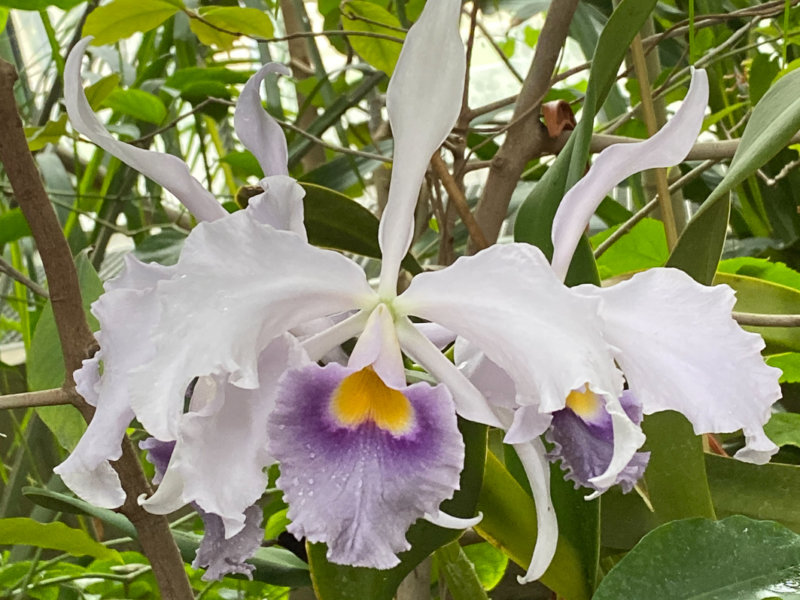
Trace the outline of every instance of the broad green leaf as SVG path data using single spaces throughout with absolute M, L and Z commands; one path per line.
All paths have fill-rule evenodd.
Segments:
M 719 284 L 727 284 L 736 291 L 736 299 L 735 310 L 742 312 L 753 312 L 767 314 L 795 314 L 800 313 L 800 290 L 788 287 L 775 283 L 742 275 L 735 275 L 723 273 L 718 273 L 714 281 Z M 750 331 L 754 331 L 761 334 L 767 344 L 769 353 L 792 351 L 800 351 L 800 328 L 782 327 L 746 327 Z
M 246 82 L 253 73 L 252 71 L 240 70 L 235 70 L 222 67 L 185 67 L 178 70 L 165 81 L 164 85 L 181 91 L 190 86 L 196 85 L 198 82 L 209 81 L 220 83 L 227 85 L 242 84 Z
M 60 344 L 51 305 L 48 303 L 39 319 L 34 333 L 28 358 L 27 378 L 29 387 L 32 391 L 56 388 L 61 386 L 64 380 L 64 367 Z M 73 450 L 86 426 L 84 420 L 75 407 L 69 405 L 61 406 L 38 407 L 36 411 L 41 419 L 55 435 L 61 445 L 68 450 Z M 99 297 L 103 291 L 102 283 L 84 253 L 75 258 L 84 309 L 93 332 L 99 328 L 97 321 L 90 313 L 90 304 Z
M 14 9 L 29 10 L 43 10 L 50 6 L 54 6 L 63 10 L 69 10 L 86 0 L 0 0 L 0 6 Z
M 444 577 L 449 595 L 454 600 L 489 600 L 473 565 L 456 540 L 438 549 L 435 554 L 440 576 Z
M 159 233 L 148 237 L 134 249 L 134 255 L 140 260 L 147 263 L 154 262 L 164 265 L 172 265 L 177 262 L 184 242 L 187 236 L 183 232 L 173 229 L 165 229 Z
M 89 103 L 93 110 L 99 110 L 104 102 L 112 92 L 118 89 L 122 76 L 118 73 L 113 73 L 88 86 L 85 90 L 86 96 Z
M 28 147 L 31 152 L 35 152 L 42 149 L 48 144 L 57 144 L 61 137 L 67 134 L 66 128 L 67 118 L 66 112 L 54 121 L 50 121 L 45 125 L 41 127 L 25 127 L 25 132 L 27 139 Z
M 766 362 L 771 366 L 782 369 L 782 374 L 779 380 L 782 383 L 800 383 L 800 353 L 794 352 L 785 353 L 772 355 L 767 357 Z
M 800 466 L 775 463 L 756 465 L 725 457 L 710 454 L 706 454 L 705 459 L 709 482 L 711 487 L 716 511 L 719 517 L 726 517 L 736 514 L 740 514 L 756 519 L 764 519 L 776 521 L 800 534 L 800 513 L 797 509 L 797 500 L 800 496 Z
M 712 282 L 720 259 L 725 238 L 730 211 L 730 201 L 723 201 L 715 204 L 701 214 L 696 215 L 681 235 L 667 262 L 667 266 L 681 269 L 700 283 L 708 285 Z
M 74 556 L 90 555 L 97 558 L 120 559 L 117 552 L 91 539 L 83 530 L 71 528 L 60 522 L 46 523 L 40 523 L 29 518 L 8 518 L 0 520 L 0 545 L 27 545 L 69 553 Z
M 93 45 L 104 45 L 113 43 L 130 36 L 137 32 L 145 32 L 155 28 L 181 10 L 183 6 L 181 0 L 114 0 L 97 8 L 89 14 L 83 28 L 83 36 L 94 36 Z
M 735 516 L 717 522 L 704 519 L 691 519 L 663 525 L 649 534 L 611 570 L 601 583 L 593 600 L 617 600 L 625 598 L 657 598 L 661 600 L 749 600 L 779 595 L 785 600 L 800 598 L 797 582 L 800 570 L 800 536 L 774 522 L 753 520 L 747 517 Z
M 391 36 L 402 40 L 405 36 L 404 32 L 398 30 L 401 26 L 397 18 L 379 5 L 365 0 L 348 0 L 341 5 L 342 18 L 342 26 L 345 31 L 373 33 Z M 388 75 L 392 74 L 399 56 L 402 44 L 391 40 L 355 35 L 348 38 L 350 44 L 357 53 L 369 64 Z
M 537 534 L 537 528 L 535 506 L 530 496 L 492 453 L 488 453 L 478 508 L 484 515 L 483 520 L 475 528 L 481 536 L 508 555 L 510 559 L 524 568 L 528 568 Z M 576 550 L 563 535 L 559 535 L 558 545 L 552 563 L 540 581 L 566 600 L 589 600 L 592 592 L 585 569 Z
M 392 569 L 382 570 L 352 567 L 329 563 L 325 558 L 326 548 L 325 544 L 307 544 L 308 554 L 314 588 L 319 600 L 392 600 L 398 586 L 405 576 L 436 549 L 457 539 L 462 532 L 440 528 L 421 519 L 408 530 L 407 537 L 412 549 L 400 554 L 401 563 Z M 475 515 L 485 467 L 487 427 L 459 419 L 459 425 L 466 445 L 465 467 L 461 474 L 460 488 L 452 499 L 442 503 L 441 510 L 458 517 L 470 517 Z
M 644 477 L 651 502 L 660 521 L 665 522 L 672 520 L 691 517 L 714 517 L 714 509 L 707 479 L 701 438 L 694 433 L 691 425 L 683 415 L 671 410 L 646 416 L 642 425 L 643 430 L 647 438 L 645 449 L 651 452 L 649 464 Z
M 381 254 L 377 239 L 379 221 L 370 211 L 348 197 L 335 191 L 312 184 L 300 182 L 307 194 L 304 199 L 305 224 L 310 244 L 331 248 L 375 258 L 380 258 Z M 423 270 L 414 258 L 409 253 L 401 265 L 414 275 Z
M 117 89 L 112 91 L 104 101 L 103 105 L 130 117 L 157 125 L 161 124 L 166 119 L 167 111 L 163 103 L 157 96 L 136 88 L 124 89 Z
M 287 550 L 277 547 L 262 547 L 256 552 L 255 556 L 247 561 L 257 566 L 254 575 L 256 579 L 290 587 L 300 587 L 310 585 L 308 565 Z M 132 523 L 123 515 L 112 510 L 97 507 L 75 497 L 41 488 L 26 487 L 22 490 L 24 495 L 33 502 L 52 510 L 94 517 L 117 529 L 122 533 L 135 539 L 139 536 Z M 176 530 L 172 530 L 173 536 L 184 561 L 189 563 L 193 561 L 202 538 L 197 534 Z
M 200 8 L 198 12 L 202 20 L 191 18 L 189 27 L 203 44 L 218 47 L 222 49 L 231 49 L 236 39 L 242 35 L 265 39 L 273 37 L 274 31 L 272 21 L 266 13 L 258 9 L 252 8 L 241 8 L 237 6 L 214 6 Z
M 800 273 L 781 262 L 774 262 L 767 259 L 745 256 L 720 261 L 717 270 L 720 273 L 736 274 L 768 281 L 800 290 Z
M 727 227 L 727 218 L 723 222 L 721 215 L 729 210 L 723 206 L 730 203 L 729 193 L 784 148 L 800 127 L 800 95 L 796 92 L 800 84 L 800 71 L 793 71 L 780 79 L 767 91 L 755 107 L 746 127 L 737 150 L 723 179 L 712 192 L 689 223 L 680 238 L 672 256 L 687 261 L 694 253 L 701 252 L 706 264 L 704 278 L 708 278 L 708 270 L 713 262 L 721 255 Z
M 19 208 L 14 208 L 0 215 L 0 247 L 8 243 L 31 235 L 30 229 L 26 219 Z
M 765 427 L 765 432 L 772 441 L 779 446 L 791 445 L 800 448 L 800 414 L 796 413 L 777 413 L 772 415 L 770 420 Z
M 475 571 L 484 589 L 489 591 L 499 584 L 503 577 L 506 571 L 508 563 L 508 558 L 504 553 L 488 543 L 479 543 L 466 546 L 462 549 L 469 560 L 473 563 Z
M 601 279 L 606 279 L 626 273 L 641 271 L 653 267 L 663 266 L 669 255 L 663 223 L 657 220 L 646 218 L 635 225 L 632 229 L 616 242 L 597 259 L 597 266 Z M 590 241 L 594 248 L 607 239 L 619 227 L 614 227 L 593 236 Z

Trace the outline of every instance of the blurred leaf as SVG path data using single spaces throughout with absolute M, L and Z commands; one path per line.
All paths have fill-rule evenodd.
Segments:
M 766 93 L 780 70 L 777 59 L 761 53 L 756 53 L 751 64 L 748 74 L 749 97 L 752 105 L 756 105 Z
M 800 414 L 794 413 L 774 413 L 764 428 L 767 435 L 773 442 L 779 446 L 791 445 L 800 448 Z
M 473 563 L 475 571 L 484 589 L 490 591 L 500 583 L 506 571 L 509 559 L 504 553 L 488 543 L 479 543 L 464 546 L 463 550 L 469 560 Z
M 167 111 L 163 103 L 157 96 L 135 88 L 125 89 L 117 88 L 110 93 L 108 97 L 104 100 L 103 105 L 131 117 L 157 125 L 161 124 L 166 119 Z
M 48 303 L 43 310 L 35 329 L 28 358 L 27 376 L 29 389 L 34 391 L 60 387 L 65 379 L 64 366 L 60 343 L 51 305 Z M 38 415 L 56 437 L 61 445 L 68 450 L 73 450 L 86 426 L 84 420 L 75 407 L 68 405 L 36 408 Z M 83 306 L 93 332 L 99 328 L 97 321 L 90 313 L 90 304 L 103 293 L 102 283 L 84 253 L 76 257 L 76 265 L 83 302 Z
M 687 272 L 702 283 L 713 275 L 713 270 L 709 273 L 712 263 L 715 268 L 723 247 L 728 221 L 721 216 L 729 212 L 724 205 L 729 204 L 728 193 L 784 148 L 800 128 L 800 96 L 797 92 L 800 81 L 800 71 L 793 71 L 780 79 L 767 91 L 755 107 L 742 136 L 739 146 L 723 179 L 712 192 L 689 223 L 680 238 L 668 265 L 673 266 L 673 257 L 677 261 L 693 261 L 699 265 L 704 262 L 704 271 Z
M 27 138 L 29 150 L 35 152 L 42 149 L 48 144 L 57 144 L 61 137 L 67 134 L 66 126 L 67 120 L 66 112 L 54 121 L 50 121 L 45 125 L 41 127 L 25 127 L 25 134 Z
M 444 576 L 449 594 L 454 600 L 474 600 L 489 599 L 478 577 L 474 567 L 456 540 L 438 549 L 435 554 L 440 574 Z
M 14 208 L 0 214 L 0 247 L 8 243 L 31 235 L 30 229 L 27 222 L 19 208 Z
M 315 245 L 354 253 L 379 259 L 381 255 L 377 239 L 379 220 L 367 209 L 348 197 L 335 191 L 312 184 L 300 182 L 307 194 L 304 199 L 305 221 L 309 242 Z M 409 253 L 401 265 L 414 275 L 421 272 L 422 268 Z
M 483 519 L 475 528 L 481 536 L 507 554 L 511 560 L 524 568 L 528 567 L 537 535 L 537 528 L 535 506 L 530 496 L 492 453 L 488 453 L 478 508 L 484 515 Z M 560 534 L 555 555 L 541 582 L 566 600 L 588 600 L 591 596 L 591 585 L 587 580 L 585 569 L 575 548 Z
M 245 83 L 253 73 L 252 71 L 242 70 L 235 70 L 222 67 L 183 67 L 167 78 L 164 85 L 178 90 L 182 90 L 187 87 L 203 81 L 212 81 L 228 85 Z
M 782 383 L 800 383 L 800 353 L 792 352 L 777 354 L 766 357 L 766 362 L 771 366 L 778 368 L 782 370 L 782 374 L 779 381 Z
M 258 9 L 252 8 L 241 8 L 237 6 L 211 6 L 199 8 L 198 12 L 202 20 L 190 19 L 190 28 L 203 44 L 218 47 L 222 49 L 231 49 L 236 39 L 242 35 L 265 39 L 273 37 L 274 31 L 272 21 L 266 13 Z
M 50 6 L 54 6 L 63 10 L 69 10 L 86 0 L 0 0 L 0 6 L 14 9 L 29 10 L 42 10 Z
M 663 223 L 655 219 L 645 218 L 604 252 L 597 260 L 598 271 L 602 280 L 626 273 L 630 273 L 650 268 L 663 266 L 669 255 Z M 594 248 L 607 239 L 619 227 L 613 227 L 592 237 L 590 241 Z
M 166 229 L 156 234 L 148 237 L 141 243 L 136 248 L 133 253 L 139 260 L 146 263 L 153 262 L 165 265 L 173 265 L 178 261 L 183 244 L 186 239 L 187 235 L 180 231 L 173 229 Z
M 118 553 L 91 539 L 84 531 L 71 528 L 62 523 L 40 523 L 29 518 L 8 518 L 0 520 L 0 543 L 4 545 L 28 545 L 47 549 L 58 550 L 76 556 L 88 555 L 99 558 L 106 558 L 119 561 Z
M 411 549 L 399 554 L 400 564 L 391 569 L 385 570 L 351 567 L 329 563 L 325 556 L 326 548 L 324 544 L 307 544 L 309 561 L 313 575 L 314 590 L 320 600 L 392 600 L 398 586 L 408 573 L 436 549 L 455 540 L 461 535 L 461 531 L 440 528 L 424 520 L 418 520 L 409 530 L 406 536 L 411 545 Z M 466 445 L 465 467 L 461 474 L 460 488 L 451 499 L 442 503 L 441 510 L 456 517 L 471 517 L 475 515 L 483 476 L 486 453 L 486 426 L 459 419 L 459 426 Z
M 778 593 L 786 600 L 799 597 L 797 581 L 800 574 L 800 536 L 775 523 L 734 516 L 718 522 L 702 519 L 693 519 L 666 524 L 650 533 L 612 569 L 600 584 L 594 600 L 614 600 L 645 597 L 663 600 L 721 599 L 730 600 L 748 600 L 767 597 Z
M 381 34 L 403 39 L 406 35 L 397 29 L 401 27 L 399 20 L 393 15 L 379 5 L 365 0 L 347 0 L 341 4 L 342 18 L 342 26 L 345 31 L 361 32 Z M 398 42 L 377 38 L 362 36 L 351 36 L 347 39 L 353 48 L 367 63 L 388 75 L 392 75 L 403 44 Z
M 717 270 L 720 273 L 736 274 L 769 281 L 789 287 L 800 290 L 800 273 L 780 262 L 774 262 L 767 259 L 745 256 L 720 261 Z
M 184 6 L 180 0 L 114 0 L 93 10 L 88 16 L 83 28 L 83 36 L 94 36 L 93 45 L 99 46 L 113 43 L 130 36 L 137 32 L 145 32 L 155 28 L 181 10 Z
M 713 495 L 715 508 L 720 518 L 740 514 L 757 519 L 764 519 L 777 521 L 796 532 L 800 533 L 800 513 L 797 509 L 797 499 L 800 495 L 800 466 L 775 463 L 757 465 L 706 453 L 705 458 L 709 481 Z
M 742 275 L 735 275 L 723 273 L 718 273 L 714 281 L 719 284 L 726 284 L 732 287 L 736 292 L 736 299 L 735 310 L 742 312 L 754 312 L 766 314 L 795 314 L 800 313 L 800 290 L 788 287 L 776 283 Z M 764 339 L 767 344 L 769 353 L 792 351 L 800 351 L 800 328 L 784 327 L 751 327 L 747 326 L 746 330 L 758 332 Z
M 633 216 L 633 213 L 616 201 L 607 196 L 600 204 L 595 214 L 610 227 L 615 225 L 622 224 Z
M 111 93 L 117 89 L 121 81 L 121 75 L 117 73 L 113 73 L 88 86 L 85 90 L 87 99 L 92 109 L 96 111 L 101 107 L 103 102 Z

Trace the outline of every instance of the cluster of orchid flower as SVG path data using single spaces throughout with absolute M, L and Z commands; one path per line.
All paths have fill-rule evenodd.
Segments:
M 396 294 L 400 262 L 411 244 L 413 211 L 429 159 L 448 135 L 459 113 L 466 65 L 459 29 L 460 0 L 431 0 L 408 35 L 386 96 L 395 145 L 390 195 L 378 232 L 383 257 L 378 289 L 372 288 L 359 265 L 340 254 L 308 244 L 303 223 L 303 189 L 288 175 L 286 142 L 280 128 L 263 110 L 258 89 L 267 72 L 286 72 L 280 65 L 267 65 L 244 86 L 234 115 L 237 134 L 263 167 L 262 191 L 245 209 L 229 215 L 178 158 L 133 147 L 111 138 L 89 107 L 80 81 L 85 39 L 69 55 L 65 72 L 66 107 L 75 130 L 173 193 L 199 220 L 174 267 L 140 263 L 133 257 L 92 308 L 100 323 L 99 353 L 74 374 L 79 392 L 98 409 L 84 437 L 57 471 L 75 493 L 100 507 L 120 507 L 125 495 L 109 462 L 120 457 L 120 441 L 134 416 L 153 438 L 143 443 L 157 469 L 158 491 L 139 502 L 150 512 L 167 514 L 191 502 L 207 520 L 206 536 L 194 564 L 209 567 L 206 577 L 250 571 L 244 561 L 261 543 L 259 499 L 268 483 L 264 468 L 278 460 L 292 535 L 327 544 L 331 562 L 382 569 L 391 568 L 409 546 L 405 532 L 419 518 L 458 529 L 476 523 L 439 512 L 439 504 L 457 491 L 465 454 L 455 415 L 505 430 L 528 475 L 537 511 L 538 537 L 524 583 L 541 577 L 556 548 L 557 522 L 550 498 L 548 460 L 560 460 L 569 478 L 599 494 L 618 483 L 628 491 L 642 474 L 648 460 L 640 424 L 642 414 L 675 409 L 690 419 L 696 433 L 744 431 L 746 444 L 736 457 L 761 464 L 777 450 L 762 429 L 779 394 L 778 372 L 763 363 L 761 337 L 742 330 L 732 318 L 733 292 L 725 286 L 703 287 L 677 269 L 651 269 L 609 288 L 562 284 L 575 247 L 597 205 L 614 186 L 637 171 L 680 163 L 700 131 L 708 93 L 705 72 L 695 70 L 688 94 L 677 114 L 657 135 L 641 143 L 613 146 L 600 154 L 589 172 L 564 198 L 553 224 L 554 255 L 551 264 L 538 248 L 525 244 L 496 245 L 440 270 L 417 275 L 402 294 Z M 424 368 L 440 385 L 407 384 L 403 353 Z M 353 337 L 358 341 L 345 359 L 339 346 Z M 439 348 L 454 341 L 455 365 Z

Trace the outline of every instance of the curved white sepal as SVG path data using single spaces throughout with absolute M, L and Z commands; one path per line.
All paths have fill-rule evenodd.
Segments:
M 477 516 L 469 518 L 459 518 L 446 513 L 440 510 L 435 514 L 425 514 L 424 519 L 442 528 L 459 530 L 473 527 L 480 523 L 483 517 L 483 513 L 479 512 Z

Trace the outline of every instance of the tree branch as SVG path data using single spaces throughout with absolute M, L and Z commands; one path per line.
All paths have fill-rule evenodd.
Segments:
M 538 41 L 534 57 L 518 98 L 512 120 L 516 125 L 508 130 L 505 140 L 493 159 L 484 190 L 474 215 L 489 244 L 496 241 L 503 222 L 506 217 L 511 196 L 525 166 L 530 159 L 541 153 L 542 148 L 549 139 L 545 130 L 539 119 L 539 107 L 550 86 L 552 76 L 579 0 L 560 0 L 552 3 Z M 470 243 L 470 251 L 475 252 L 477 247 Z
M 65 392 L 74 394 L 74 386 L 71 375 L 81 364 L 84 359 L 94 354 L 97 344 L 85 318 L 77 275 L 71 253 L 27 145 L 22 122 L 16 108 L 13 90 L 17 75 L 13 65 L 0 60 L 0 157 L 18 202 L 32 232 L 47 275 L 55 320 L 62 348 L 66 373 Z M 150 561 L 163 598 L 170 600 L 185 600 L 194 597 L 184 569 L 184 565 L 170 532 L 167 519 L 163 516 L 147 513 L 138 504 L 137 498 L 152 491 L 144 475 L 137 455 L 130 441 L 126 437 L 122 444 L 123 456 L 114 465 L 126 494 L 126 502 L 120 510 L 136 527 L 142 549 Z M 84 401 L 76 399 L 74 403 L 86 420 L 91 420 L 95 409 Z

